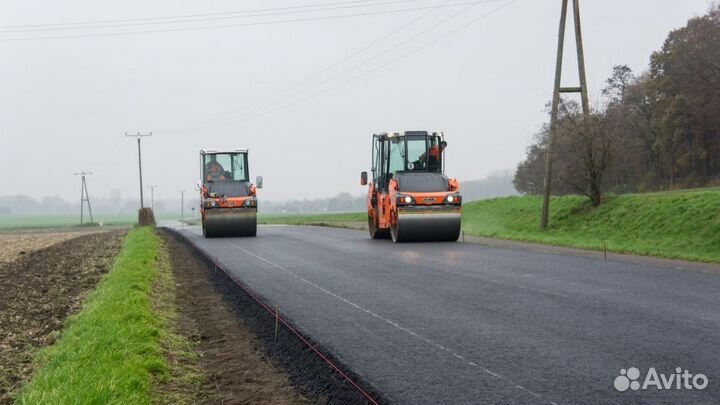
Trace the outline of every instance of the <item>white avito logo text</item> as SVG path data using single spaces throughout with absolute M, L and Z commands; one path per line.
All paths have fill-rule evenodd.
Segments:
M 692 374 L 687 370 L 683 370 L 679 367 L 675 368 L 675 373 L 668 374 L 658 373 L 654 367 L 649 368 L 642 383 L 640 381 L 640 370 L 634 366 L 629 368 L 620 370 L 620 375 L 615 378 L 614 383 L 615 389 L 621 392 L 627 391 L 629 389 L 636 391 L 642 389 L 654 388 L 660 390 L 668 390 L 672 389 L 681 390 L 701 390 L 707 387 L 709 381 L 707 376 L 703 374 Z

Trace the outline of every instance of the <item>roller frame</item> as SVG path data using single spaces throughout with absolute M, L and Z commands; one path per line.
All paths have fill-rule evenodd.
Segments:
M 376 224 L 376 219 L 368 214 L 368 228 L 371 239 L 390 239 L 391 237 L 390 233 L 390 229 L 386 228 L 378 228 Z

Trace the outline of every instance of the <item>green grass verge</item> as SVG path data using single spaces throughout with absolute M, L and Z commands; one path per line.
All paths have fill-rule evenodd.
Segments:
M 365 222 L 367 221 L 367 213 L 334 213 L 312 214 L 278 214 L 262 213 L 258 215 L 258 222 L 262 224 L 287 224 L 296 225 L 315 224 L 339 222 L 356 222 L 360 221 Z
M 543 232 L 539 228 L 542 199 L 535 196 L 510 197 L 479 201 L 466 204 L 463 210 L 463 228 L 467 234 L 600 250 L 604 248 L 606 242 L 609 251 L 720 263 L 720 188 L 709 189 L 609 196 L 606 202 L 597 208 L 592 208 L 587 199 L 579 196 L 552 197 L 551 204 L 550 228 Z
M 160 342 L 171 333 L 167 329 L 172 312 L 160 317 L 152 307 L 151 292 L 158 276 L 161 242 L 151 228 L 136 228 L 128 234 L 113 267 L 87 299 L 80 313 L 70 318 L 58 341 L 54 345 L 40 351 L 38 357 L 37 370 L 30 382 L 23 388 L 16 402 L 23 404 L 149 404 L 157 397 L 153 389 L 153 381 L 167 380 L 172 372 Z

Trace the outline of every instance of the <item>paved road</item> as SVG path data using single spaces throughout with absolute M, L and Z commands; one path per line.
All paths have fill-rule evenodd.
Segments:
M 259 228 L 257 238 L 204 239 L 197 228 L 183 229 L 193 242 L 217 258 L 235 276 L 281 308 L 286 315 L 396 404 L 720 404 L 720 274 L 684 271 L 658 267 L 456 243 L 393 244 L 389 241 L 372 241 L 359 231 L 310 227 L 273 226 Z M 623 368 L 638 367 L 641 386 L 650 366 L 669 378 L 677 366 L 710 378 L 705 390 L 655 389 L 618 392 L 612 384 Z

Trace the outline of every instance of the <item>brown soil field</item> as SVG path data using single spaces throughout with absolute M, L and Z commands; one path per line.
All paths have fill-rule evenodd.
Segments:
M 208 278 L 207 269 L 185 246 L 171 237 L 165 237 L 171 260 L 176 286 L 176 301 L 179 313 L 178 326 L 179 332 L 193 342 L 196 350 L 200 355 L 200 367 L 206 379 L 194 403 L 205 404 L 306 404 L 310 402 L 295 390 L 287 373 L 281 367 L 277 367 L 265 354 L 262 343 L 237 315 Z
M 39 348 L 52 344 L 58 336 L 68 316 L 78 312 L 87 293 L 93 289 L 101 276 L 109 270 L 120 248 L 125 231 L 117 230 L 108 232 L 91 232 L 87 234 L 73 232 L 26 234 L 0 234 L 4 261 L 0 261 L 0 321 L 0 404 L 12 403 L 15 391 L 30 377 L 33 370 L 33 357 Z
M 6 263 L 14 260 L 25 254 L 68 240 L 82 236 L 105 231 L 91 230 L 69 230 L 67 231 L 58 231 L 46 232 L 42 231 L 36 232 L 22 232 L 22 231 L 6 233 L 0 233 L 0 263 Z

